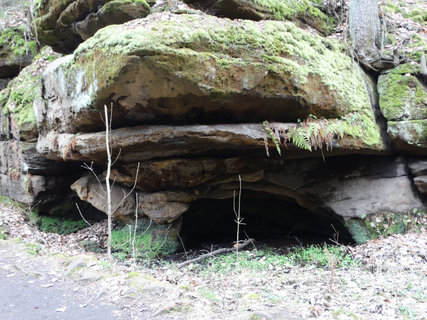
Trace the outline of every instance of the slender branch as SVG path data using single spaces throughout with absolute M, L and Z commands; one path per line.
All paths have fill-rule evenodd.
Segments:
M 200 256 L 196 258 L 182 262 L 183 263 L 178 264 L 178 267 L 182 267 L 189 264 L 200 261 L 219 254 L 231 252 L 247 247 L 249 244 L 254 243 L 254 239 L 249 239 L 247 240 L 241 244 L 236 245 L 231 248 L 224 248 L 218 249 L 216 250 Z
M 111 158 L 110 141 L 111 120 L 112 119 L 108 120 L 108 109 L 106 105 L 104 105 L 105 121 L 106 129 L 105 134 L 105 138 L 107 157 L 107 171 L 105 184 L 106 184 L 107 208 L 108 232 L 107 247 L 107 251 L 108 259 L 111 260 L 111 239 L 112 219 L 112 215 L 111 192 L 110 183 L 111 167 L 111 163 L 112 165 Z
M 92 225 L 84 218 L 84 217 L 77 203 L 76 202 L 76 206 L 81 217 L 84 221 L 84 222 L 90 226 Z

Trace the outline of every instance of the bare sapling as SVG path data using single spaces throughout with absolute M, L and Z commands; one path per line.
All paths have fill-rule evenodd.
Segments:
M 135 244 L 135 240 L 137 231 L 138 223 L 138 208 L 139 204 L 138 193 L 136 193 L 135 196 L 135 217 L 134 232 L 133 237 L 131 242 L 132 248 L 132 258 L 135 262 L 136 261 Z
M 134 183 L 131 189 L 127 192 L 123 189 L 123 197 L 113 209 L 112 198 L 112 188 L 114 185 L 114 180 L 111 184 L 111 169 L 120 156 L 121 151 L 120 149 L 114 161 L 112 161 L 111 135 L 113 104 L 108 111 L 108 107 L 104 104 L 104 118 L 103 120 L 105 124 L 105 141 L 107 161 L 106 165 L 105 184 L 105 189 L 103 186 L 93 167 L 93 162 L 89 165 L 85 163 L 82 167 L 92 172 L 98 183 L 103 195 L 99 194 L 97 195 L 106 201 L 107 227 L 107 256 L 110 261 L 112 257 L 111 250 L 112 226 L 112 218 L 115 211 L 122 205 L 126 198 L 130 196 L 136 187 L 139 171 L 140 163 L 138 162 Z M 83 216 L 79 209 L 80 216 Z
M 105 126 L 105 138 L 107 157 L 107 169 L 105 182 L 106 186 L 106 195 L 107 213 L 106 211 L 107 217 L 107 227 L 108 231 L 107 242 L 107 255 L 109 260 L 111 260 L 111 242 L 112 220 L 112 213 L 111 192 L 111 188 L 110 181 L 112 161 L 111 160 L 111 150 L 110 141 L 111 125 L 112 113 L 113 109 L 111 106 L 110 112 L 110 116 L 108 113 L 108 109 L 106 105 L 104 105 L 104 110 L 105 120 L 104 118 Z
M 327 248 L 327 247 L 324 248 L 324 253 L 327 255 L 328 259 L 328 265 L 330 272 L 330 276 L 328 285 L 328 289 L 329 293 L 331 293 L 333 289 L 333 287 L 335 280 L 336 275 L 335 272 L 336 267 L 337 263 L 338 262 L 336 257 L 332 254 L 331 254 Z
M 236 258 L 238 257 L 240 242 L 240 227 L 241 225 L 245 225 L 245 223 L 243 223 L 244 218 L 241 217 L 241 202 L 242 184 L 241 177 L 239 174 L 239 190 L 238 199 L 237 210 L 236 207 L 236 195 L 234 190 L 233 195 L 233 210 L 235 215 L 236 231 L 236 244 L 235 242 L 236 250 Z

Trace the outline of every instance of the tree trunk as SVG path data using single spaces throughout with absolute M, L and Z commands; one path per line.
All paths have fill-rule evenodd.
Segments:
M 369 66 L 374 62 L 380 58 L 381 38 L 381 28 L 379 16 L 378 4 L 377 0 L 351 0 L 349 14 L 350 34 L 352 41 L 352 46 L 362 63 Z

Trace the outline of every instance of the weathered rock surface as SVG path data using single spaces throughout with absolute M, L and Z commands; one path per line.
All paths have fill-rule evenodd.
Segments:
M 397 148 L 402 151 L 409 154 L 419 156 L 427 156 L 427 89 L 413 74 L 418 70 L 408 64 L 398 67 L 387 73 L 380 76 L 378 82 L 378 88 L 380 108 L 388 122 L 388 134 Z
M 220 152 L 232 156 L 246 155 L 249 151 L 252 156 L 265 157 L 266 152 L 264 140 L 268 138 L 268 132 L 264 130 L 263 124 L 249 124 L 168 126 L 137 126 L 111 130 L 111 145 L 115 155 L 120 151 L 120 161 L 128 163 L 168 157 L 214 155 Z M 105 136 L 104 132 L 80 134 L 60 134 L 51 130 L 48 134 L 39 137 L 37 149 L 42 156 L 54 160 L 69 160 L 101 163 L 105 163 L 106 157 Z M 377 154 L 382 151 L 366 146 L 359 146 L 357 139 L 350 137 L 335 143 L 333 151 L 322 151 L 327 155 L 355 153 Z M 310 153 L 289 144 L 284 152 L 287 158 L 320 156 L 321 152 Z M 282 128 L 292 128 L 297 124 L 280 124 Z M 274 144 L 269 142 L 270 149 L 274 150 Z
M 90 37 L 98 30 L 110 24 L 120 24 L 133 19 L 145 17 L 150 11 L 149 5 L 143 0 L 92 0 L 88 1 L 84 0 L 68 0 L 64 1 L 54 0 L 41 0 L 36 2 L 34 10 L 36 17 L 35 22 L 39 41 L 47 45 L 52 46 L 55 51 L 63 53 L 70 53 L 84 40 Z
M 427 198 L 427 159 L 418 159 L 414 158 L 412 159 L 411 159 L 408 165 L 412 175 L 414 176 L 414 183 L 418 190 L 423 196 Z
M 178 219 L 184 212 L 188 210 L 190 203 L 198 197 L 191 192 L 179 191 L 166 191 L 151 193 L 136 192 L 134 190 L 117 186 L 113 186 L 111 190 L 111 201 L 113 210 L 112 217 L 123 222 L 131 223 L 135 220 L 136 206 L 136 194 L 138 197 L 138 216 L 143 217 L 148 217 L 158 224 L 165 224 L 170 223 Z M 105 178 L 104 181 L 92 176 L 85 176 L 76 181 L 71 187 L 83 201 L 89 202 L 95 207 L 103 212 L 107 212 Z
M 51 65 L 44 75 L 44 101 L 37 108 L 39 124 L 43 132 L 54 130 L 60 132 L 97 131 L 103 129 L 103 122 L 99 115 L 105 104 L 114 104 L 114 127 L 142 124 L 162 124 L 256 122 L 272 119 L 283 122 L 306 118 L 310 115 L 347 122 L 352 126 L 362 128 L 366 133 L 359 136 L 358 143 L 376 149 L 384 148 L 372 111 L 368 93 L 358 68 L 354 68 L 350 59 L 342 53 L 339 44 L 308 33 L 296 27 L 292 23 L 235 21 L 200 15 L 174 15 L 166 13 L 160 13 L 119 26 L 109 26 L 81 45 L 73 55 L 59 59 Z

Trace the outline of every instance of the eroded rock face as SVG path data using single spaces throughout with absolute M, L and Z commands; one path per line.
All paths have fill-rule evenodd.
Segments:
M 70 167 L 60 163 L 47 160 L 38 156 L 35 150 L 35 143 L 20 142 L 15 140 L 9 140 L 7 141 L 0 141 L 0 194 L 8 197 L 14 200 L 31 206 L 36 205 L 38 209 L 42 208 L 48 212 L 55 209 L 59 203 L 69 193 L 69 185 L 76 177 L 76 175 L 64 175 Z M 62 213 L 66 215 L 67 211 Z
M 35 2 L 35 7 L 34 9 L 36 17 L 35 22 L 39 41 L 45 44 L 53 47 L 55 51 L 63 53 L 70 53 L 84 40 L 90 37 L 98 30 L 110 24 L 120 24 L 133 19 L 145 17 L 150 11 L 149 5 L 143 0 L 115 0 L 111 1 L 107 0 L 68 0 L 64 1 L 54 0 L 40 0 Z

